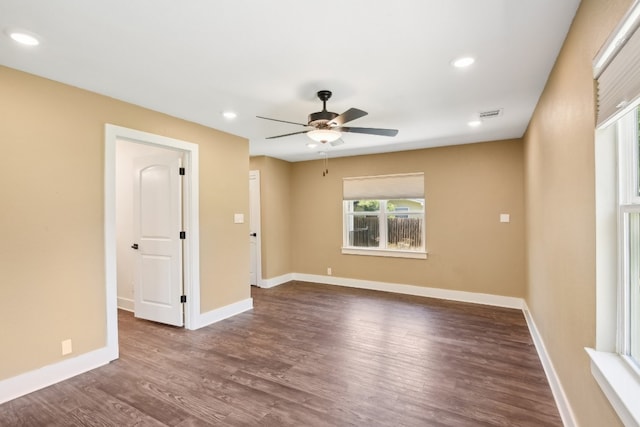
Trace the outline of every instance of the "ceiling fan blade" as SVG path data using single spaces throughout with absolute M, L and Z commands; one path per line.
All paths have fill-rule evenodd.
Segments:
M 293 135 L 306 133 L 308 132 L 306 129 L 305 131 L 301 131 L 285 134 L 269 137 L 265 138 L 268 139 L 272 139 L 284 137 Z
M 303 126 L 304 126 L 306 127 L 310 125 L 306 124 L 288 121 L 276 119 L 264 117 L 262 116 L 255 116 L 258 118 L 267 120 L 274 121 L 291 124 Z
M 337 130 L 343 132 L 359 133 L 364 134 L 377 135 L 384 136 L 388 136 L 392 137 L 397 135 L 398 131 L 397 129 L 388 129 L 372 128 L 350 127 L 339 127 L 337 128 L 333 128 L 333 130 Z
M 360 110 L 355 108 L 351 108 L 344 112 L 327 123 L 330 126 L 342 126 L 343 124 L 362 117 L 366 116 L 368 113 L 362 110 Z

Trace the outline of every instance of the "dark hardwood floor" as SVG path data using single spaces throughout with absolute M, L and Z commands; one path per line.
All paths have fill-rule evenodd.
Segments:
M 120 359 L 109 365 L 4 404 L 0 406 L 0 426 L 371 426 L 562 426 L 559 415 L 521 311 L 316 284 L 296 282 L 269 289 L 252 289 L 255 309 L 194 332 L 136 319 L 128 312 L 119 313 Z

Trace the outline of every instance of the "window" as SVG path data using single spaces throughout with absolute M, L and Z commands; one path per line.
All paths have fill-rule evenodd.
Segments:
M 640 425 L 640 407 L 637 397 L 640 393 L 640 164 L 638 130 L 640 119 L 638 108 L 640 101 L 640 40 L 640 1 L 636 1 L 594 59 L 594 75 L 597 81 L 598 111 L 595 147 L 596 213 L 596 349 L 586 349 L 591 359 L 591 371 L 602 390 L 625 425 Z
M 343 181 L 343 253 L 350 254 L 420 258 L 426 258 L 425 243 L 425 222 L 424 176 L 422 173 L 410 174 L 347 178 Z
M 620 254 L 622 269 L 620 273 L 619 294 L 619 352 L 627 357 L 640 370 L 640 180 L 640 158 L 639 154 L 640 142 L 638 129 L 640 124 L 640 108 L 637 107 L 617 121 L 618 173 L 618 185 L 619 213 L 620 223 L 618 229 L 618 237 L 620 244 Z
M 628 319 L 623 319 L 623 322 L 627 324 L 627 332 L 623 338 L 627 350 L 626 352 L 633 363 L 640 368 L 640 208 L 636 207 L 631 211 L 626 211 L 625 231 L 625 235 L 627 242 L 627 250 L 625 253 L 625 269 L 628 273 L 625 281 L 624 292 L 626 294 L 623 299 L 625 302 L 624 310 L 628 312 Z

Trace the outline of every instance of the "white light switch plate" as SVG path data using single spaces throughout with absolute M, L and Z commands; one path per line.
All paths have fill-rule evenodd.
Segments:
M 503 223 L 509 223 L 510 221 L 510 215 L 508 214 L 500 214 L 500 222 Z
M 240 213 L 236 213 L 235 215 L 234 213 L 234 223 L 238 224 L 243 223 L 244 223 L 244 215 Z

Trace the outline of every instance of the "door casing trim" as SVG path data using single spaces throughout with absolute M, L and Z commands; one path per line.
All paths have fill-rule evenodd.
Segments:
M 200 306 L 199 231 L 199 157 L 197 144 L 111 124 L 105 124 L 105 160 L 104 215 L 106 308 L 107 347 L 111 360 L 118 358 L 117 291 L 116 236 L 116 177 L 115 173 L 116 157 L 116 140 L 122 139 L 134 142 L 181 150 L 185 153 L 184 214 L 184 224 L 187 235 L 184 247 L 184 287 L 187 300 L 185 307 L 185 329 L 197 329 L 199 324 Z

